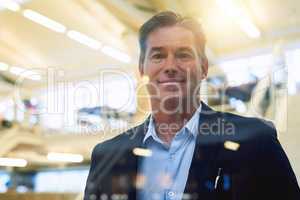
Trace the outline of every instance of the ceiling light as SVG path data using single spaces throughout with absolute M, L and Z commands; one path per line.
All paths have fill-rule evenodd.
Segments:
M 83 161 L 83 156 L 79 154 L 60 153 L 56 153 L 53 152 L 49 153 L 48 153 L 47 157 L 49 161 L 64 162 L 70 162 L 79 163 Z
M 131 60 L 130 56 L 125 53 L 124 53 L 119 50 L 109 46 L 104 46 L 101 50 L 103 53 L 113 58 L 125 63 L 129 63 Z
M 236 5 L 233 0 L 216 0 L 217 3 L 224 12 L 233 19 L 248 36 L 252 38 L 256 38 L 260 37 L 261 34 L 260 31 L 254 24 L 251 20 L 250 17 L 245 14 L 245 12 L 243 12 L 241 8 Z
M 66 27 L 63 25 L 53 20 L 48 18 L 49 17 L 44 16 L 41 14 L 32 10 L 31 10 L 28 9 L 23 12 L 24 17 L 25 17 L 43 26 L 56 32 L 63 33 L 66 31 Z
M 258 28 L 252 23 L 250 19 L 246 18 L 239 18 L 241 19 L 237 19 L 237 22 L 243 31 L 251 38 L 259 38 L 261 34 Z
M 68 31 L 67 34 L 68 37 L 76 41 L 93 49 L 98 50 L 101 48 L 101 43 L 98 41 L 88 36 L 77 31 L 71 30 L 72 31 Z
M 0 71 L 6 71 L 8 68 L 8 64 L 1 62 L 0 63 Z
M 13 1 L 9 0 L 1 0 L 0 3 L 0 7 L 5 8 L 12 11 L 16 12 L 20 10 L 20 5 L 17 3 Z
M 4 166 L 17 167 L 25 167 L 27 165 L 27 161 L 23 159 L 9 158 L 0 158 L 0 166 Z
M 19 67 L 15 66 L 11 67 L 10 67 L 9 71 L 14 74 L 18 76 L 19 76 L 33 80 L 37 81 L 42 79 L 41 75 L 37 73 L 32 71 L 32 70 Z
M 25 69 L 20 67 L 14 66 L 12 67 L 10 67 L 9 71 L 14 74 L 17 75 L 19 75 L 25 71 Z
M 37 74 L 32 74 L 30 75 L 26 75 L 25 77 L 32 80 L 37 81 L 41 80 L 42 79 L 41 75 Z

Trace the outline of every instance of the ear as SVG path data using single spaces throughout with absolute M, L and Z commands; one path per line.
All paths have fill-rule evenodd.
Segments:
M 201 64 L 202 70 L 202 78 L 201 76 L 202 80 L 206 78 L 208 73 L 208 60 L 205 56 L 203 59 L 202 57 L 202 66 Z

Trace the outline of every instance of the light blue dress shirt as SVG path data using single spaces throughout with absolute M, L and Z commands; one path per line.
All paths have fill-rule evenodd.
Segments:
M 138 199 L 143 200 L 177 200 L 182 199 L 188 176 L 189 170 L 192 160 L 196 142 L 196 138 L 197 136 L 201 106 L 201 104 L 192 117 L 179 132 L 176 133 L 170 145 L 165 144 L 158 136 L 155 129 L 154 121 L 152 117 L 150 119 L 148 130 L 143 140 L 145 147 L 151 151 L 152 155 L 148 157 L 144 157 L 139 164 L 139 172 L 144 178 L 144 183 L 142 188 L 138 193 Z

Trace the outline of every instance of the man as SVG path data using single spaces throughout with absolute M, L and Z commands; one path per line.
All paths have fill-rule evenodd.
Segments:
M 204 52 L 205 39 L 199 24 L 192 19 L 182 17 L 172 12 L 161 12 L 150 19 L 141 27 L 139 40 L 141 49 L 139 70 L 142 76 L 147 76 L 149 80 L 147 87 L 150 95 L 152 113 L 144 123 L 112 139 L 97 145 L 93 151 L 90 171 L 85 191 L 85 200 L 106 199 L 140 199 L 144 200 L 159 199 L 230 199 L 237 200 L 252 199 L 300 199 L 300 193 L 297 181 L 286 156 L 277 139 L 276 131 L 271 123 L 254 118 L 247 118 L 231 114 L 214 111 L 201 101 L 199 94 L 199 86 L 202 80 L 207 76 L 208 62 Z

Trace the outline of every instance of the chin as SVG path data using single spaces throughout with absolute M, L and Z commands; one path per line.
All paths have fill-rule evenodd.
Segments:
M 168 83 L 166 84 L 161 84 L 157 85 L 159 86 L 159 89 L 161 93 L 165 92 L 169 93 L 172 92 L 177 93 L 181 93 L 181 94 L 187 90 L 186 85 L 181 83 L 182 84 L 174 83 L 176 84 L 172 83 Z
M 181 92 L 177 90 L 178 91 L 165 91 L 161 92 L 161 99 L 170 99 L 174 98 L 175 99 L 180 99 L 178 98 L 182 99 L 186 97 L 186 94 L 184 94 Z

